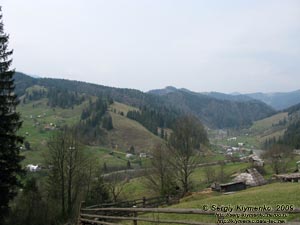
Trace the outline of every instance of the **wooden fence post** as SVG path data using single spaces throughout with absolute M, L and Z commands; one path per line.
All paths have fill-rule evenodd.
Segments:
M 79 207 L 78 216 L 78 220 L 77 224 L 80 225 L 81 225 L 81 209 L 83 205 L 85 202 L 83 201 L 81 201 Z
M 147 198 L 143 197 L 143 206 L 141 207 L 145 208 L 146 204 L 146 199 Z
M 133 221 L 133 225 L 137 225 L 138 224 L 136 219 L 135 218 Z M 134 210 L 133 216 L 136 218 L 137 216 L 137 212 L 135 211 Z M 133 208 L 136 208 L 136 206 L 133 206 Z
M 166 198 L 166 205 L 169 205 L 169 195 L 167 195 Z

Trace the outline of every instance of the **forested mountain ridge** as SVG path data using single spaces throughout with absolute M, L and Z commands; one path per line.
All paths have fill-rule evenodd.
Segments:
M 194 92 L 184 88 L 177 89 L 177 88 L 172 86 L 168 86 L 162 89 L 156 89 L 148 91 L 148 93 L 149 93 L 157 95 L 164 95 L 178 91 L 182 91 L 199 95 L 199 97 L 203 97 L 206 96 L 221 100 L 238 101 L 243 101 L 241 102 L 254 100 L 254 98 L 249 97 L 245 95 L 241 94 L 234 95 L 230 94 L 226 94 L 219 92 Z
M 214 95 L 198 93 L 185 89 L 178 89 L 168 87 L 164 89 L 149 91 L 152 93 L 160 96 L 167 102 L 172 105 L 176 106 L 176 105 L 180 106 L 183 111 L 197 115 L 205 124 L 214 128 L 238 127 L 250 125 L 254 121 L 267 117 L 275 113 L 274 109 L 262 102 L 246 97 L 240 97 L 230 98 L 229 95 L 218 93 L 212 94 Z
M 84 82 L 61 79 L 43 78 L 33 78 L 17 72 L 15 76 L 16 88 L 16 93 L 20 96 L 24 95 L 26 88 L 37 85 L 47 88 L 49 90 L 69 93 L 71 95 L 80 95 L 103 96 L 125 104 L 139 108 L 141 115 L 130 113 L 131 118 L 138 121 L 154 133 L 155 133 L 153 126 L 170 127 L 174 118 L 185 113 L 190 113 L 196 115 L 206 126 L 214 128 L 240 127 L 250 125 L 253 121 L 264 118 L 271 115 L 276 112 L 272 108 L 261 102 L 256 100 L 238 101 L 233 101 L 225 99 L 220 99 L 199 93 L 192 92 L 186 89 L 177 89 L 173 87 L 168 87 L 166 91 L 163 91 L 158 94 L 156 90 L 149 93 L 145 93 L 141 91 L 133 89 L 106 87 L 102 85 L 92 84 Z

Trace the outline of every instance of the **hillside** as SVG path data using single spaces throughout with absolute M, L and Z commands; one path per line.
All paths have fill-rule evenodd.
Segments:
M 25 143 L 29 144 L 29 149 L 25 148 L 26 144 L 22 148 L 21 154 L 25 156 L 25 160 L 23 161 L 23 165 L 32 164 L 44 164 L 44 159 L 48 151 L 47 142 L 52 134 L 56 130 L 65 125 L 75 125 L 80 121 L 83 110 L 87 108 L 89 104 L 88 99 L 77 105 L 67 108 L 62 108 L 58 106 L 52 107 L 48 105 L 48 98 L 41 98 L 37 100 L 24 100 L 24 95 L 18 109 L 21 114 L 23 125 L 19 132 L 25 139 Z M 98 162 L 100 166 L 105 162 L 108 168 L 126 168 L 127 163 L 126 152 L 132 145 L 137 152 L 148 152 L 156 145 L 164 141 L 147 130 L 147 129 L 137 122 L 126 117 L 126 114 L 130 110 L 138 110 L 138 109 L 116 102 L 109 107 L 109 113 L 112 118 L 114 129 L 104 132 L 105 142 L 100 145 L 85 145 L 86 152 L 90 157 L 94 157 Z M 27 89 L 24 93 L 31 93 L 34 91 L 41 90 L 41 86 L 36 85 Z M 132 167 L 136 166 L 135 158 L 132 158 Z M 122 117 L 120 112 L 126 113 Z M 112 151 L 116 152 L 112 156 Z
M 167 128 L 171 128 L 173 119 L 184 113 L 190 113 L 194 114 L 209 127 L 218 128 L 249 126 L 253 121 L 264 118 L 276 112 L 264 103 L 254 100 L 240 101 L 222 100 L 202 94 L 192 92 L 185 89 L 180 90 L 170 87 L 165 91 L 160 92 L 154 91 L 150 93 L 146 93 L 132 89 L 107 87 L 101 85 L 91 84 L 83 82 L 60 79 L 40 78 L 36 79 L 17 72 L 15 77 L 16 81 L 16 92 L 19 96 L 24 95 L 26 88 L 37 85 L 50 89 L 60 90 L 70 92 L 95 96 L 108 96 L 114 100 L 121 103 L 142 109 L 142 114 L 146 109 L 145 115 L 154 114 L 160 118 L 152 118 L 152 124 L 159 126 L 163 126 Z M 145 121 L 139 121 L 154 133 L 156 129 L 147 125 Z
M 259 142 L 259 143 L 263 144 L 267 141 L 275 139 L 277 140 L 284 135 L 285 132 L 288 125 L 288 113 L 282 112 L 283 113 L 279 113 L 267 118 L 254 122 L 254 123 L 249 130 L 250 131 L 252 135 L 256 136 L 256 137 Z

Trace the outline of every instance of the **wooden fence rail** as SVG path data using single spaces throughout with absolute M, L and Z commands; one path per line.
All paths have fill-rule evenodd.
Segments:
M 151 208 L 165 205 L 174 204 L 179 202 L 179 197 L 175 196 L 158 196 L 160 197 L 145 198 L 126 201 L 124 201 L 113 203 L 107 203 L 89 206 L 85 208 L 87 209 L 100 208 L 107 208 L 112 207 L 117 208 L 115 207 L 122 208 L 129 208 L 134 206 L 138 208 Z

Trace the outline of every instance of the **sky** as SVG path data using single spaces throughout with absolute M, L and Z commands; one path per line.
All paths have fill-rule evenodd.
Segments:
M 294 0 L 102 0 L 0 0 L 2 9 L 5 32 L 10 35 L 9 48 L 14 49 L 13 60 L 13 68 L 24 73 L 46 77 L 72 79 L 116 87 L 133 88 L 144 91 L 171 86 L 188 89 L 199 92 L 208 91 L 249 93 L 254 92 L 282 92 L 300 89 L 300 0 Z

